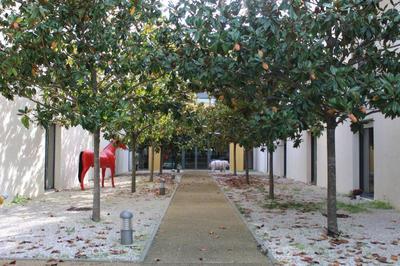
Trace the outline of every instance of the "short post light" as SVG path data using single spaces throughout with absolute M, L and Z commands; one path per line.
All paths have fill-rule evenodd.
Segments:
M 132 222 L 133 214 L 130 212 L 125 210 L 121 212 L 120 217 L 122 220 L 121 239 L 121 244 L 124 245 L 131 245 L 133 242 L 133 237 Z
M 159 195 L 165 195 L 165 190 L 166 192 L 165 185 L 165 180 L 166 179 L 162 178 L 160 180 Z
M 8 194 L 0 194 L 0 206 L 3 205 L 3 204 L 8 197 Z

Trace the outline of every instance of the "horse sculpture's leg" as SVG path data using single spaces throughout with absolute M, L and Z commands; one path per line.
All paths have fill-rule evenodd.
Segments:
M 114 189 L 115 186 L 114 181 L 115 167 L 116 166 L 114 166 L 110 168 L 111 170 L 111 176 L 112 186 Z
M 106 170 L 106 168 L 102 168 L 102 187 L 104 187 L 104 182 Z
M 84 168 L 81 174 L 80 179 L 81 190 L 84 190 L 84 178 L 86 174 L 89 169 L 89 167 L 85 168 Z

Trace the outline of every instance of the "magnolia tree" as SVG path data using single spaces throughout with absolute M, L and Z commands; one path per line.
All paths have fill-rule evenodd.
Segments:
M 296 91 L 292 94 L 293 100 L 299 102 L 298 106 L 306 116 L 311 115 L 326 126 L 328 167 L 328 198 L 327 202 L 328 234 L 335 237 L 339 232 L 337 224 L 336 207 L 336 195 L 335 128 L 347 118 L 354 124 L 360 124 L 364 118 L 373 112 L 379 111 L 392 118 L 400 115 L 400 96 L 399 92 L 400 76 L 400 56 L 395 51 L 400 35 L 400 15 L 398 10 L 399 2 L 394 6 L 379 7 L 380 1 L 367 1 L 357 2 L 346 0 L 332 1 L 318 1 L 314 3 L 302 2 L 283 2 L 280 6 L 280 10 L 289 14 L 284 20 L 283 25 L 288 31 L 285 41 L 287 45 L 287 55 L 294 66 L 291 79 L 296 82 Z M 352 126 L 355 130 L 360 127 Z
M 261 113 L 267 109 L 274 112 L 279 109 L 281 105 L 287 104 L 287 96 L 293 89 L 294 82 L 284 75 L 289 72 L 285 62 L 285 55 L 281 46 L 285 32 L 281 32 L 279 15 L 276 11 L 277 7 L 274 3 L 262 3 L 258 1 L 228 1 L 230 3 L 210 1 L 180 1 L 171 13 L 178 18 L 182 17 L 182 13 L 187 14 L 187 19 L 178 26 L 181 42 L 182 51 L 181 56 L 185 59 L 181 67 L 181 73 L 191 81 L 194 88 L 206 89 L 219 100 L 229 107 L 226 111 L 219 114 L 226 118 L 233 118 L 231 123 L 226 123 L 222 120 L 220 124 L 226 129 L 222 135 L 227 136 L 234 144 L 238 143 L 245 147 L 246 175 L 248 181 L 248 156 L 251 149 L 267 142 L 270 147 L 275 146 L 270 144 L 277 140 L 269 138 L 273 136 L 286 137 L 278 133 L 286 131 L 290 128 L 293 133 L 300 128 L 300 123 L 295 124 L 279 123 L 282 128 L 273 133 L 263 134 L 264 126 L 259 118 Z M 293 117 L 298 113 L 292 111 Z M 229 114 L 229 108 L 234 116 Z M 277 127 L 270 127 L 275 131 Z
M 131 192 L 136 192 L 136 152 L 138 146 L 146 144 L 145 141 L 151 138 L 156 139 L 163 137 L 159 133 L 165 133 L 165 130 L 161 131 L 159 128 L 156 132 L 151 129 L 158 127 L 168 128 L 172 118 L 172 113 L 179 111 L 181 103 L 167 87 L 168 81 L 164 78 L 157 82 L 153 81 L 145 87 L 139 87 L 131 90 L 130 95 L 121 95 L 114 110 L 116 114 L 105 129 L 112 135 L 116 135 L 124 143 L 128 144 L 133 154 L 131 158 L 132 160 L 132 177 Z
M 399 18 L 398 3 L 380 7 L 380 1 L 355 2 L 347 0 L 321 1 L 297 1 L 266 2 L 256 1 L 180 1 L 173 10 L 171 18 L 181 18 L 177 20 L 183 53 L 180 55 L 186 59 L 180 70 L 191 80 L 194 87 L 206 88 L 213 94 L 248 102 L 251 97 L 264 100 L 267 107 L 279 111 L 283 98 L 299 122 L 292 125 L 300 131 L 309 128 L 320 130 L 326 127 L 327 131 L 328 161 L 328 198 L 327 202 L 328 218 L 328 234 L 334 236 L 338 234 L 336 211 L 336 197 L 335 130 L 338 124 L 349 118 L 355 124 L 352 128 L 356 130 L 368 114 L 379 111 L 392 118 L 398 116 L 400 111 L 399 98 L 399 53 L 395 52 L 399 45 Z M 269 143 L 276 137 L 267 137 Z
M 223 103 L 223 97 L 220 97 L 213 108 L 207 114 L 207 122 L 210 129 L 214 134 L 211 134 L 211 145 L 217 147 L 220 145 L 224 145 L 225 146 L 230 143 L 233 143 L 233 173 L 236 177 L 237 173 L 237 146 L 240 140 L 239 130 L 240 122 L 240 115 Z
M 173 117 L 171 113 L 164 113 L 158 112 L 153 114 L 153 118 L 154 123 L 148 128 L 148 133 L 145 134 L 143 140 L 143 144 L 151 147 L 151 152 L 150 171 L 150 177 L 149 181 L 153 183 L 154 177 L 155 151 L 162 153 L 161 152 L 161 143 L 166 139 L 171 138 L 173 130 Z M 160 169 L 162 165 L 161 159 L 160 157 Z M 160 156 L 161 158 L 161 153 Z
M 92 220 L 100 221 L 99 147 L 101 130 L 115 114 L 113 109 L 116 97 L 120 95 L 110 88 L 121 82 L 121 77 L 134 74 L 140 74 L 146 62 L 131 61 L 131 55 L 141 52 L 141 33 L 146 30 L 146 25 L 157 23 L 161 13 L 158 9 L 159 3 L 153 0 L 145 1 L 111 0 L 107 1 L 2 1 L 0 8 L 1 45 L 0 49 L 1 63 L 1 92 L 9 98 L 15 95 L 26 97 L 37 104 L 35 109 L 26 108 L 21 110 L 24 124 L 28 126 L 29 116 L 45 126 L 49 121 L 55 121 L 61 125 L 70 126 L 80 125 L 93 134 L 94 152 L 94 191 Z M 139 79 L 139 83 L 131 84 L 130 88 L 140 85 L 144 81 Z

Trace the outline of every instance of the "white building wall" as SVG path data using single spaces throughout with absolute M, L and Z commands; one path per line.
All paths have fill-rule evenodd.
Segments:
M 399 210 L 400 208 L 400 129 L 400 119 L 398 118 L 393 120 L 384 118 L 381 114 L 375 114 L 373 123 L 374 129 L 374 156 L 375 162 L 374 181 L 375 199 L 388 201 Z
M 56 159 L 56 167 L 55 188 L 60 189 L 72 188 L 79 186 L 78 176 L 79 162 L 79 155 L 81 151 L 88 149 L 93 150 L 92 135 L 87 131 L 79 126 L 68 129 L 62 128 L 57 128 L 56 149 L 56 154 L 60 157 Z M 86 183 L 93 174 L 91 169 L 86 175 L 85 181 Z
M 2 118 L 0 125 L 0 193 L 7 193 L 11 199 L 18 194 L 29 197 L 35 197 L 45 192 L 44 188 L 45 164 L 45 151 L 46 147 L 45 140 L 46 134 L 44 129 L 35 125 L 31 125 L 29 129 L 25 128 L 20 121 L 20 117 L 17 116 L 18 110 L 28 105 L 34 106 L 28 100 L 17 98 L 13 101 L 9 101 L 0 95 L 0 111 Z M 80 152 L 86 149 L 93 149 L 93 146 L 91 134 L 80 127 L 76 127 L 68 129 L 57 127 L 56 132 L 55 159 L 55 168 L 54 187 L 57 189 L 65 189 L 77 187 L 79 184 L 78 178 L 79 156 Z M 90 170 L 85 179 L 86 183 L 92 176 L 94 171 Z M 102 141 L 103 146 L 108 142 Z
M 273 155 L 273 166 L 274 175 L 282 177 L 284 176 L 284 142 L 282 141 L 280 141 Z
M 309 152 L 310 140 L 307 132 L 302 132 L 302 142 L 298 148 L 293 148 L 293 141 L 287 140 L 287 177 L 296 180 L 304 182 L 309 182 L 309 173 L 310 169 L 309 164 L 309 156 L 310 156 Z M 283 155 L 281 159 L 283 161 Z
M 336 167 L 337 191 L 338 193 L 347 194 L 352 190 L 359 187 L 359 139 L 358 134 L 353 133 L 350 128 L 350 123 L 346 121 L 345 123 L 338 126 L 335 133 Z M 318 138 L 317 143 L 317 185 L 323 187 L 327 187 L 327 146 L 326 131 L 324 131 L 323 135 Z
M 266 148 L 265 151 L 260 150 L 263 148 L 255 148 L 254 151 L 254 170 L 264 173 L 268 173 L 269 171 L 269 154 Z M 274 160 L 273 162 L 274 166 L 274 175 L 283 177 L 284 173 L 284 143 L 285 142 L 281 141 L 277 144 L 277 147 L 274 153 Z
M 7 193 L 11 198 L 18 194 L 29 197 L 34 197 L 44 192 L 44 176 L 45 154 L 45 130 L 39 127 L 31 126 L 29 130 L 23 126 L 17 114 L 19 109 L 25 107 L 29 102 L 23 99 L 16 98 L 14 102 L 9 101 L 0 95 L 0 112 L 1 116 L 0 129 L 0 193 Z
M 383 114 L 375 114 L 371 117 L 374 120 L 372 124 L 374 131 L 374 198 L 377 200 L 382 200 L 390 202 L 395 208 L 400 209 L 400 131 L 400 118 L 392 120 L 384 118 Z M 359 134 L 351 132 L 349 121 L 343 124 L 338 126 L 336 130 L 336 165 L 337 193 L 348 194 L 351 190 L 359 188 L 360 175 L 359 170 L 360 165 L 359 158 Z M 291 141 L 287 141 L 287 177 L 304 182 L 310 182 L 311 172 L 311 137 L 309 132 L 303 132 L 302 137 L 302 142 L 299 148 L 294 148 Z M 327 153 L 326 132 L 324 132 L 317 140 L 317 185 L 321 187 L 327 187 Z M 282 176 L 284 160 L 283 153 L 283 145 L 281 145 L 274 154 L 274 171 L 276 175 Z M 255 169 L 262 172 L 268 171 L 267 163 L 268 159 L 267 153 L 263 153 L 257 148 L 256 155 Z
M 116 156 L 116 174 L 123 174 L 129 172 L 128 166 L 129 166 L 129 150 L 117 149 Z
M 254 157 L 254 170 L 264 173 L 267 173 L 268 169 L 267 164 L 268 166 L 267 159 L 267 150 L 262 151 L 262 148 L 255 148 L 254 151 L 255 156 Z

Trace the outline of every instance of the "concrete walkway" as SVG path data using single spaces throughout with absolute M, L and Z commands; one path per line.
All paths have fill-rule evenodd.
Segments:
M 205 171 L 193 171 L 184 173 L 182 181 L 161 224 L 158 232 L 146 258 L 144 263 L 153 263 L 179 265 L 216 263 L 220 264 L 253 265 L 272 265 L 267 258 L 257 249 L 257 245 L 247 227 L 237 215 L 220 191 L 217 185 Z

